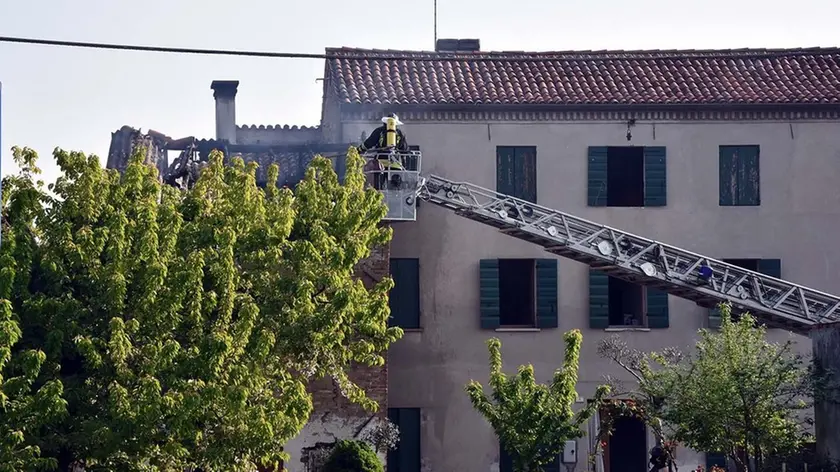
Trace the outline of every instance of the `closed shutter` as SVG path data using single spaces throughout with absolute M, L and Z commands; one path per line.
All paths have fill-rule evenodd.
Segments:
M 390 274 L 394 281 L 394 286 L 389 293 L 389 306 L 392 314 L 388 321 L 390 325 L 408 329 L 415 329 L 420 327 L 419 274 L 419 259 L 393 258 L 390 261 Z
M 515 147 L 515 154 L 514 191 L 513 196 L 534 203 L 537 201 L 537 174 L 536 147 L 529 146 Z
M 716 466 L 723 468 L 725 468 L 726 464 L 726 458 L 724 454 L 720 453 L 710 453 L 706 452 L 706 468 L 708 471 L 711 467 Z
M 516 169 L 515 148 L 508 146 L 497 146 L 496 166 L 497 180 L 496 187 L 496 191 L 501 194 L 513 196 L 516 190 Z
M 603 329 L 609 327 L 609 276 L 604 273 L 590 267 L 589 284 L 590 307 L 589 320 L 590 328 L 597 329 Z
M 608 179 L 608 161 L 607 159 L 608 147 L 588 147 L 588 181 L 587 185 L 588 201 L 588 205 L 597 207 L 606 206 L 607 202 L 608 189 L 607 185 Z
M 500 325 L 500 302 L 499 279 L 499 266 L 498 259 L 482 259 L 480 262 L 479 272 L 480 296 L 480 327 L 483 329 L 497 329 Z
M 654 288 L 646 288 L 647 320 L 648 327 L 652 329 L 664 329 L 669 327 L 669 318 L 668 293 Z
M 667 200 L 667 180 L 666 157 L 666 148 L 662 146 L 644 147 L 644 206 L 651 207 L 666 206 Z
M 396 448 L 387 453 L 387 472 L 420 472 L 421 460 L 421 445 L 420 408 L 389 408 L 388 413 L 389 420 L 399 428 L 399 441 Z
M 558 264 L 556 259 L 536 259 L 536 268 L 537 328 L 558 328 Z

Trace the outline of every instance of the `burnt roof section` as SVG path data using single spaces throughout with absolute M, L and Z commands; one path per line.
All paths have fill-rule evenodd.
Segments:
M 345 48 L 327 48 L 327 54 L 337 56 L 363 56 L 367 58 L 340 57 L 327 60 L 331 91 L 342 104 L 378 105 L 746 105 L 840 104 L 840 48 L 696 50 L 513 52 L 459 52 L 453 53 Z

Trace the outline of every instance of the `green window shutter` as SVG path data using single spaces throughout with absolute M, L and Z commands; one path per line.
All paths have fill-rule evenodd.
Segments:
M 758 262 L 758 272 L 762 273 L 762 274 L 781 279 L 781 259 L 760 259 Z
M 597 329 L 603 329 L 609 327 L 609 276 L 604 273 L 590 267 L 589 282 L 590 308 L 589 319 L 590 328 Z
M 419 259 L 390 258 L 390 274 L 394 281 L 394 286 L 389 293 L 389 306 L 392 314 L 388 321 L 390 325 L 410 329 L 416 329 L 420 327 L 419 274 Z
M 515 166 L 514 179 L 514 191 L 511 195 L 536 204 L 537 196 L 536 147 L 530 146 L 524 146 L 522 147 L 516 147 L 514 153 Z
M 513 459 L 512 455 L 507 452 L 500 442 L 499 447 L 500 454 L 499 463 L 499 472 L 513 472 Z
M 607 153 L 608 147 L 588 147 L 588 184 L 587 188 L 588 196 L 588 205 L 597 207 L 606 206 L 608 190 L 607 186 L 608 176 Z
M 558 328 L 558 264 L 556 259 L 536 259 L 536 270 L 537 328 Z
M 396 448 L 387 453 L 387 472 L 420 472 L 421 460 L 421 447 L 420 408 L 388 408 L 388 419 L 399 428 L 399 441 Z
M 499 280 L 499 266 L 498 259 L 481 259 L 479 268 L 480 276 L 480 325 L 482 329 L 497 329 L 500 325 L 500 303 Z
M 659 289 L 651 288 L 646 288 L 647 316 L 648 327 L 652 329 L 664 329 L 669 327 L 669 318 L 668 293 Z
M 644 147 L 644 206 L 649 207 L 653 207 L 666 206 L 667 200 L 667 180 L 666 157 L 666 149 L 664 146 Z
M 497 178 L 496 191 L 501 194 L 514 196 L 515 190 L 515 165 L 516 161 L 515 156 L 515 148 L 508 146 L 497 146 L 496 169 Z
M 706 452 L 706 469 L 708 470 L 713 466 L 717 466 L 722 468 L 726 466 L 726 458 L 724 454 L 720 453 L 710 453 Z
M 721 315 L 719 309 L 716 307 L 708 309 L 708 324 L 710 329 L 719 329 L 721 324 Z

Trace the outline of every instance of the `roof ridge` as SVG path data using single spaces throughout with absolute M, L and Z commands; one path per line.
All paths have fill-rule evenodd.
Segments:
M 804 55 L 840 55 L 840 47 L 818 47 L 776 48 L 740 48 L 718 49 L 648 49 L 626 50 L 611 49 L 593 50 L 524 51 L 478 51 L 440 52 L 425 50 L 374 49 L 352 47 L 326 48 L 327 55 L 362 55 L 371 56 L 370 59 L 391 58 L 395 56 L 407 56 L 407 58 L 431 58 L 443 60 L 452 59 L 486 58 L 513 59 L 585 59 L 600 60 L 607 59 L 614 60 L 643 58 L 648 59 L 683 58 L 701 57 L 706 58 L 723 58 L 736 57 L 740 58 L 761 57 L 786 57 Z

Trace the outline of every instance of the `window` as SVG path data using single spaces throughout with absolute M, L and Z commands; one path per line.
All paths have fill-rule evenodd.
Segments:
M 719 206 L 760 206 L 759 146 L 751 145 L 749 146 L 720 146 L 719 151 Z
M 499 447 L 499 472 L 514 472 L 513 465 L 513 454 L 507 452 L 500 442 Z M 558 454 L 553 461 L 542 466 L 542 472 L 560 472 L 560 454 Z
M 668 293 L 660 290 L 642 286 L 613 277 L 595 269 L 590 269 L 590 327 L 594 329 L 602 329 L 610 327 L 645 327 L 653 329 L 663 329 L 669 327 Z
M 781 259 L 776 259 L 738 258 L 740 259 L 721 259 L 721 261 L 741 268 L 777 278 L 781 278 Z M 711 308 L 708 313 L 708 323 L 710 328 L 716 329 L 720 327 L 721 318 L 717 308 Z
M 537 197 L 536 170 L 536 146 L 498 146 L 496 159 L 497 185 L 496 191 L 502 194 L 512 196 L 529 202 L 536 203 Z
M 396 326 L 406 329 L 420 329 L 419 274 L 419 260 L 415 258 L 390 258 L 390 275 L 394 281 L 394 285 L 389 294 L 389 306 L 391 313 L 389 320 L 390 326 Z
M 419 408 L 388 408 L 388 419 L 399 428 L 399 441 L 396 448 L 387 452 L 387 472 L 421 472 L 421 425 Z
M 588 206 L 625 207 L 647 207 L 666 206 L 667 200 L 666 147 L 589 147 L 588 152 Z
M 557 285 L 557 259 L 485 259 L 480 261 L 480 324 L 483 329 L 494 329 L 502 327 L 521 327 L 555 328 L 558 326 L 557 313 L 558 290 Z

